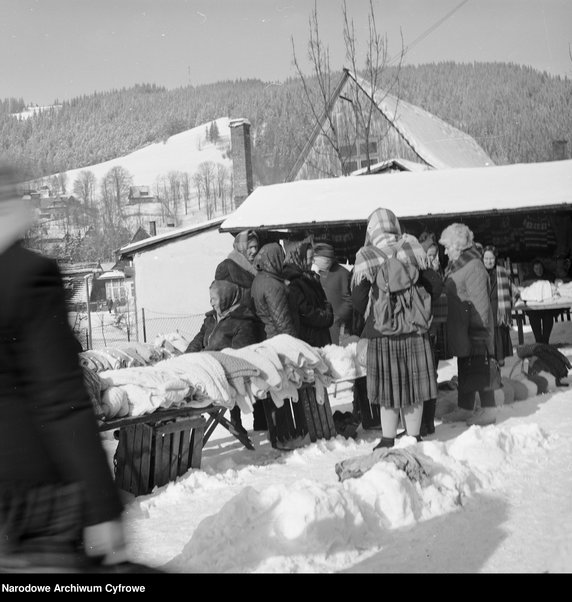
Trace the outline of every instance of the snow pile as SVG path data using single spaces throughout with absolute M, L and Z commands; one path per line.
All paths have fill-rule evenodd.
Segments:
M 353 443 L 338 437 L 327 442 L 321 441 L 294 452 L 283 459 L 284 469 L 288 476 L 279 484 L 265 486 L 263 478 L 257 485 L 257 474 L 267 470 L 264 459 L 259 466 L 226 464 L 223 472 L 211 469 L 210 474 L 191 472 L 153 498 L 148 507 L 143 500 L 139 508 L 150 513 L 164 498 L 172 500 L 192 488 L 194 497 L 202 495 L 204 488 L 211 497 L 226 488 L 235 491 L 215 514 L 205 517 L 196 527 L 178 554 L 162 567 L 169 572 L 302 572 L 306 573 L 342 570 L 383 550 L 391 531 L 455 511 L 478 491 L 493 490 L 502 484 L 507 472 L 518 470 L 520 462 L 550 447 L 550 439 L 535 423 L 513 426 L 473 427 L 449 442 L 427 441 L 417 444 L 413 438 L 403 437 L 395 447 L 415 454 L 428 476 L 420 481 L 412 480 L 392 462 L 376 462 L 361 477 L 338 481 L 335 472 L 335 461 L 371 453 L 371 442 Z M 296 478 L 296 467 L 312 465 L 315 470 L 331 475 L 331 479 Z

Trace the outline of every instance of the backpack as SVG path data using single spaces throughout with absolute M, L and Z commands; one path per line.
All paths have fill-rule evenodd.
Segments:
M 374 328 L 384 336 L 395 336 L 414 333 L 421 334 L 428 332 L 432 322 L 431 296 L 419 282 L 419 269 L 415 265 L 404 263 L 394 255 L 385 255 L 385 260 L 376 277 L 376 284 L 379 290 L 377 299 L 373 298 Z

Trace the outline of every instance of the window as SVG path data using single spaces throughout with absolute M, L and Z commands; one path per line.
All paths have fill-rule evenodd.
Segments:
M 377 151 L 377 142 L 375 141 L 370 141 L 368 145 L 369 147 L 369 153 L 376 153 Z M 367 153 L 367 148 L 365 143 L 361 143 L 360 146 L 360 154 L 362 155 L 366 155 Z
M 369 159 L 369 161 L 366 159 L 362 160 L 360 163 L 361 168 L 367 167 L 372 165 L 378 162 L 377 158 L 372 157 L 372 158 Z

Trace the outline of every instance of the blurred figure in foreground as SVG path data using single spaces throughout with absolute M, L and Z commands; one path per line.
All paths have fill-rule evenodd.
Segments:
M 62 281 L 56 262 L 24 248 L 20 240 L 33 223 L 31 210 L 17 190 L 23 178 L 16 167 L 0 160 L 0 346 L 0 571 L 115 572 L 120 565 L 127 566 L 121 502 L 99 434 L 94 410 L 85 387 L 77 351 L 77 342 L 69 325 Z

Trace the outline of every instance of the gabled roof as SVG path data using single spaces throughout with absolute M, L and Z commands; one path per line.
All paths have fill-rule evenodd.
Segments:
M 423 109 L 400 99 L 382 90 L 377 90 L 372 98 L 371 86 L 362 78 L 353 74 L 349 69 L 344 69 L 342 77 L 335 89 L 320 122 L 315 126 L 309 139 L 285 181 L 293 181 L 326 123 L 327 114 L 328 114 L 350 78 L 371 99 L 385 118 L 390 122 L 418 156 L 431 167 L 438 169 L 458 167 L 477 167 L 494 165 L 493 161 L 472 137 Z
M 310 228 L 328 225 L 347 225 L 366 222 L 371 212 L 380 207 L 391 209 L 398 218 L 446 217 L 456 215 L 485 215 L 495 212 L 509 212 L 539 209 L 568 210 L 572 207 L 572 160 L 483 167 L 396 173 L 391 175 L 352 176 L 298 181 L 258 187 L 222 224 L 220 231 L 236 232 L 246 229 L 279 230 L 289 228 Z
M 120 259 L 132 256 L 137 252 L 146 251 L 170 242 L 195 236 L 201 232 L 219 227 L 227 216 L 215 218 L 201 223 L 179 228 L 172 231 L 149 237 L 137 242 L 133 242 L 124 246 L 118 250 L 117 255 Z

